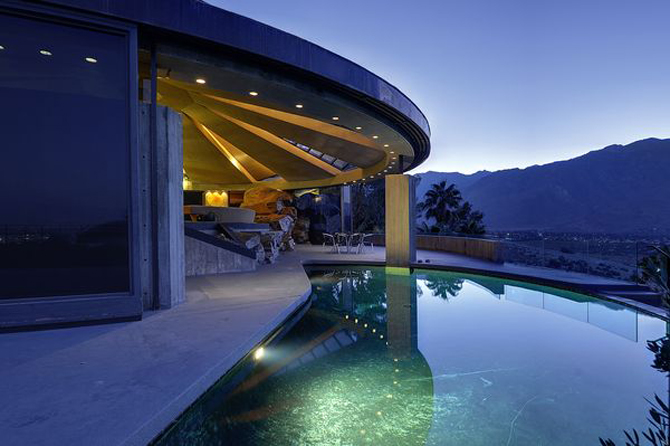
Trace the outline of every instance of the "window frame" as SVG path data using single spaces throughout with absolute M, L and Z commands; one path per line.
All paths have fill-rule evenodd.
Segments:
M 126 83 L 127 87 L 127 126 L 128 132 L 127 151 L 129 172 L 128 197 L 128 248 L 129 292 L 33 297 L 5 299 L 0 300 L 0 331 L 47 325 L 67 325 L 80 323 L 116 320 L 139 320 L 142 314 L 140 241 L 142 236 L 141 228 L 139 176 L 140 166 L 140 157 L 138 143 L 138 50 L 137 27 L 132 24 L 51 7 L 21 3 L 12 1 L 0 3 L 0 15 L 13 15 L 36 21 L 45 21 L 75 28 L 83 28 L 93 31 L 116 34 L 125 38 L 125 46 L 128 59 Z

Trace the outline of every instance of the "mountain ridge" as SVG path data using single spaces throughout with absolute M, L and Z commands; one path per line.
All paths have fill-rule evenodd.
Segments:
M 523 168 L 513 168 L 493 172 L 481 171 L 468 175 L 455 172 L 428 172 L 415 175 L 421 179 L 417 191 L 417 201 L 421 200 L 431 184 L 444 180 L 457 186 L 466 200 L 471 202 L 474 208 L 484 212 L 487 229 L 496 231 L 536 230 L 562 232 L 607 232 L 616 233 L 661 231 L 670 233 L 670 200 L 665 197 L 670 191 L 670 139 L 648 138 L 625 145 L 613 144 L 571 159 Z

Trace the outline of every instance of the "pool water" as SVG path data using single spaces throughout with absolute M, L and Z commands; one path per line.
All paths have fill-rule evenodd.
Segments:
M 647 342 L 666 337 L 666 322 L 620 305 L 569 292 L 514 281 L 440 271 L 391 269 L 368 267 L 313 267 L 307 270 L 314 286 L 310 309 L 279 341 L 265 347 L 221 381 L 160 438 L 158 444 L 229 445 L 567 445 L 598 445 L 600 436 L 625 445 L 623 429 L 646 430 L 649 400 L 657 394 L 668 400 L 668 376 L 650 367 L 655 355 L 647 349 Z

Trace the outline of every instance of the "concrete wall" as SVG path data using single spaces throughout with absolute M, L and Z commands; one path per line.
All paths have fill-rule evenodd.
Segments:
M 187 236 L 184 241 L 185 243 L 185 276 L 194 276 L 232 272 L 252 271 L 256 269 L 256 260 Z

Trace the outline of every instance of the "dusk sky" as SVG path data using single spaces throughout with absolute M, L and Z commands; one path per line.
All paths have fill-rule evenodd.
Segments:
M 412 1 L 358 0 L 323 1 L 319 0 L 213 0 L 209 2 L 303 37 L 360 64 L 394 84 L 416 102 L 429 119 L 432 130 L 432 154 L 415 172 L 430 170 L 470 172 L 527 166 L 566 159 L 615 143 L 623 144 L 648 137 L 670 137 L 670 0 L 416 0 Z

